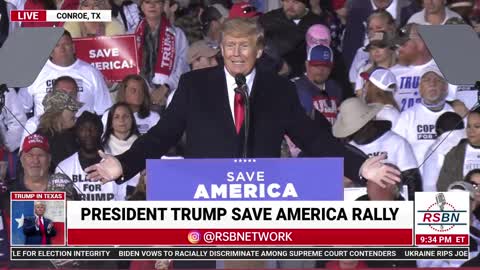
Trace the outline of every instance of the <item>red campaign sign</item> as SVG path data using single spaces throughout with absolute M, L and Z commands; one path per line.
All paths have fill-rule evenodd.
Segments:
M 138 65 L 137 56 L 137 48 L 134 35 L 120 35 L 122 36 L 82 38 L 74 38 L 76 56 L 80 59 L 89 63 L 100 71 L 105 76 L 106 80 L 115 81 L 121 81 L 126 76 L 132 74 L 139 74 L 140 70 Z

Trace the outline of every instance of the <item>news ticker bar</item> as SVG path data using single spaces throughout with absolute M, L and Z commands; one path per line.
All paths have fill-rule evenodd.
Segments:
M 340 247 L 332 248 L 302 247 L 296 248 L 274 247 L 259 247 L 255 248 L 243 247 L 211 247 L 207 248 L 191 247 L 108 247 L 97 248 L 93 247 L 85 248 L 59 247 L 11 247 L 11 260 L 18 260 L 133 260 L 155 260 L 162 259 L 185 260 L 326 260 L 349 259 L 374 260 L 448 260 L 464 260 L 469 259 L 469 248 L 462 247 L 434 248 L 388 248 L 384 247 L 368 248 L 358 248 Z

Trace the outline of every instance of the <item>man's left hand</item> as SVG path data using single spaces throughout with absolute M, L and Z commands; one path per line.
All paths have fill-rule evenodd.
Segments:
M 47 231 L 49 234 L 52 229 L 54 224 L 52 223 L 54 222 L 50 222 L 50 223 L 47 227 Z
M 165 105 L 167 100 L 167 94 L 169 90 L 165 85 L 161 85 L 161 86 L 155 89 L 151 92 L 152 103 L 156 105 Z
M 382 161 L 386 159 L 386 155 L 382 153 L 382 155 L 370 158 L 365 161 L 362 166 L 360 170 L 360 175 L 364 178 L 370 181 L 374 182 L 381 187 L 384 188 L 386 187 L 385 183 L 394 184 L 401 182 L 401 177 L 400 179 L 401 172 L 393 167 L 383 164 Z

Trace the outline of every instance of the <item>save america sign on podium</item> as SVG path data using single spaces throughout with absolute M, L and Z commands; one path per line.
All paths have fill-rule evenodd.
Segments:
M 147 160 L 147 167 L 148 184 L 147 193 L 147 199 L 161 201 L 218 200 L 301 200 L 305 201 L 336 200 L 343 200 L 343 158 L 316 158 L 284 159 L 266 158 L 264 159 L 197 159 L 175 160 Z

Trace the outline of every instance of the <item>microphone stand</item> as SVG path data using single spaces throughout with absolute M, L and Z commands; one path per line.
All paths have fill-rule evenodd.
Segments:
M 9 91 L 7 85 L 5 84 L 1 84 L 0 82 L 0 112 L 2 111 L 4 106 L 5 106 L 5 93 Z
M 5 93 L 9 91 L 7 85 L 5 84 L 0 83 L 0 112 L 1 114 L 5 105 Z M 2 177 L 2 179 L 0 179 L 0 194 L 7 192 L 7 181 L 6 177 Z M 3 134 L 0 134 L 0 144 L 3 148 L 4 137 L 3 139 Z
M 243 151 L 242 155 L 244 159 L 248 157 L 248 142 L 249 138 L 250 118 L 250 105 L 248 92 L 247 87 L 245 84 L 241 86 L 236 88 L 235 87 L 235 92 L 239 93 L 241 94 L 243 98 L 244 108 L 244 138 Z

